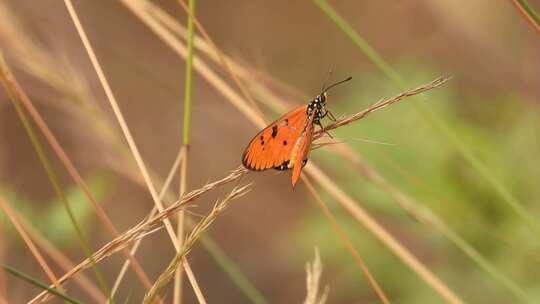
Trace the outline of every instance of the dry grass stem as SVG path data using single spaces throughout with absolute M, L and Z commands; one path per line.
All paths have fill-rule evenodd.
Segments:
M 396 204 L 408 214 L 411 218 L 420 223 L 433 227 L 434 225 L 434 216 L 429 209 L 422 207 L 417 203 L 412 201 L 410 197 L 395 187 L 390 183 L 375 170 L 361 160 L 359 155 L 350 150 L 338 145 L 331 147 L 331 149 L 336 153 L 345 159 L 359 170 L 362 175 L 371 182 L 379 187 L 389 194 Z
M 217 181 L 208 184 L 183 196 L 182 200 L 178 201 L 157 214 L 153 217 L 142 221 L 130 229 L 102 247 L 92 255 L 91 259 L 86 259 L 68 272 L 57 281 L 61 284 L 63 284 L 74 275 L 83 270 L 91 266 L 91 260 L 97 263 L 104 259 L 125 248 L 132 242 L 145 237 L 163 226 L 163 222 L 169 218 L 190 203 L 194 201 L 207 192 L 230 182 L 237 180 L 247 173 L 247 169 L 240 167 L 233 171 L 226 177 Z M 47 292 L 45 291 L 36 296 L 32 301 L 34 303 L 39 303 Z
M 308 262 L 306 264 L 306 297 L 303 303 L 306 304 L 325 304 L 328 296 L 329 291 L 329 287 L 325 285 L 324 291 L 319 296 L 320 285 L 320 281 L 322 274 L 323 268 L 322 263 L 318 249 L 316 247 L 315 251 L 315 255 L 314 259 L 312 263 Z
M 76 266 L 71 260 L 52 244 L 19 215 L 22 225 L 34 240 L 52 260 L 62 268 L 62 269 L 67 272 Z M 97 303 L 103 303 L 107 301 L 104 296 L 97 286 L 83 273 L 81 273 L 73 278 L 76 283 Z
M 514 6 L 522 16 L 531 26 L 536 32 L 538 34 L 540 34 L 540 20 L 536 19 L 535 21 L 535 17 L 538 18 L 538 16 L 532 15 L 536 13 L 534 12 L 528 12 L 520 2 L 519 0 L 511 0 L 511 1 Z
M 382 303 L 389 304 L 390 302 L 382 289 L 373 275 L 372 275 L 367 266 L 355 248 L 352 242 L 345 233 L 340 226 L 337 220 L 333 215 L 329 209 L 324 203 L 315 189 L 309 179 L 303 176 L 302 178 L 308 190 L 314 199 L 317 206 L 321 209 L 334 230 L 337 234 L 341 241 L 349 252 L 353 258 L 358 267 L 361 269 L 375 293 Z
M 148 189 L 155 205 L 160 212 L 165 210 L 158 196 L 147 169 L 133 138 L 125 120 L 110 86 L 92 47 L 73 6 L 71 0 L 64 0 L 65 5 L 81 39 L 87 53 L 97 74 L 97 75 L 120 126 L 134 158 L 145 180 Z M 199 286 L 191 269 L 187 261 L 183 261 L 183 265 L 190 283 L 200 303 L 206 303 Z M 180 250 L 180 245 L 170 222 L 167 218 L 164 223 L 165 227 L 176 250 Z
M 234 82 L 241 92 L 245 99 L 249 102 L 251 107 L 257 112 L 260 117 L 264 117 L 263 113 L 241 80 L 231 67 L 228 59 L 220 50 L 213 41 L 206 30 L 198 20 L 196 16 L 190 11 L 184 0 L 178 0 L 181 5 L 186 13 L 192 19 L 198 30 L 202 35 L 206 41 L 210 46 L 216 55 L 219 62 L 225 71 Z
M 5 264 L 4 259 L 5 261 L 5 253 L 7 245 L 8 238 L 4 235 L 3 225 L 0 225 L 0 239 L 5 240 L 7 241 L 5 241 L 0 243 L 0 264 Z M 2 303 L 3 297 L 7 297 L 8 296 L 6 288 L 6 279 L 5 272 L 1 272 L 0 275 L 0 303 Z
M 243 98 L 239 95 L 215 72 L 203 61 L 198 56 L 194 56 L 193 62 L 193 66 L 197 72 L 213 86 L 217 89 L 215 90 L 220 93 L 236 107 L 240 111 L 246 116 L 254 120 L 258 126 L 264 126 L 266 121 L 251 107 L 247 105 Z M 151 4 L 147 1 L 143 0 L 132 1 L 124 0 L 120 0 L 124 6 L 128 9 L 155 33 L 163 42 L 184 59 L 187 57 L 187 49 L 184 43 L 180 41 L 177 37 L 159 23 L 153 16 L 148 13 L 146 9 Z
M 25 108 L 36 124 L 68 172 L 70 176 L 88 199 L 95 210 L 99 218 L 104 224 L 111 236 L 114 237 L 118 234 L 116 229 L 104 211 L 90 191 L 84 180 L 54 135 L 48 127 L 46 123 L 15 78 L 10 68 L 5 61 L 0 51 L 0 80 L 9 95 L 16 99 L 16 102 L 20 102 Z M 144 285 L 151 285 L 144 272 L 137 261 L 133 260 L 132 267 Z M 132 259 L 128 251 L 124 251 L 125 257 Z
M 161 274 L 145 297 L 144 302 L 146 304 L 155 302 L 156 298 L 161 292 L 163 289 L 173 277 L 180 264 L 198 239 L 210 226 L 223 211 L 227 208 L 231 201 L 242 196 L 249 191 L 250 184 L 233 189 L 224 199 L 223 199 L 216 204 L 210 213 L 199 222 L 193 229 L 182 245 L 182 249 L 178 252 L 164 272 Z
M 183 153 L 179 152 L 166 178 L 161 190 L 159 194 L 159 199 L 162 201 L 169 190 L 169 187 L 180 164 L 183 160 L 182 159 Z M 126 260 L 122 266 L 111 291 L 111 298 L 113 298 L 129 266 L 130 261 Z M 136 253 L 142 240 L 143 239 L 139 239 L 135 241 L 130 253 L 133 257 Z M 154 207 L 148 216 L 148 218 L 152 218 L 158 210 Z
M 445 78 L 441 77 L 436 79 L 429 83 L 420 86 L 416 88 L 405 91 L 391 98 L 385 99 L 378 102 L 372 105 L 366 109 L 348 117 L 337 121 L 327 126 L 322 130 L 315 133 L 315 138 L 321 137 L 324 132 L 332 130 L 337 128 L 343 126 L 347 125 L 357 120 L 364 118 L 371 113 L 384 108 L 388 106 L 399 102 L 408 97 L 410 97 L 424 92 L 438 87 L 440 86 L 451 78 Z
M 384 228 L 374 219 L 356 202 L 333 182 L 322 170 L 315 166 L 308 164 L 304 170 L 314 179 L 351 214 L 354 218 L 360 222 L 378 239 L 401 260 L 407 265 L 421 278 L 438 293 L 447 303 L 458 304 L 464 303 L 457 294 L 456 294 L 437 277 L 408 250 Z
M 25 243 L 36 260 L 47 276 L 53 283 L 54 288 L 58 289 L 60 291 L 64 291 L 61 286 L 57 283 L 57 279 L 54 273 L 39 250 L 21 224 L 16 215 L 4 198 L 0 196 L 0 208 L 7 216 Z
M 187 190 L 187 177 L 189 153 L 189 146 L 182 143 L 179 154 L 184 160 L 181 164 L 179 172 L 180 179 L 179 192 L 179 197 L 181 198 Z M 175 284 L 173 298 L 173 303 L 180 303 L 182 298 L 183 286 L 183 275 L 182 268 L 178 268 L 175 275 Z M 184 241 L 185 216 L 185 212 L 181 211 L 178 213 L 177 224 L 177 232 L 178 240 L 179 244 L 183 245 Z

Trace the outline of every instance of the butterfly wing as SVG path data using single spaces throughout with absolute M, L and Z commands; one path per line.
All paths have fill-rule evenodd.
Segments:
M 304 131 L 308 118 L 306 113 L 307 105 L 298 108 L 284 115 L 269 125 L 255 136 L 250 142 L 244 152 L 242 158 L 242 162 L 245 167 L 249 169 L 258 171 L 273 168 L 284 170 L 290 168 L 289 163 L 290 163 L 291 153 L 298 139 Z
M 311 145 L 313 137 L 314 124 L 313 120 L 318 111 L 314 110 L 305 122 L 302 132 L 296 141 L 290 156 L 289 162 L 292 166 L 293 171 L 291 179 L 293 190 L 300 176 L 302 169 L 306 162 L 309 156 L 309 152 L 311 151 Z

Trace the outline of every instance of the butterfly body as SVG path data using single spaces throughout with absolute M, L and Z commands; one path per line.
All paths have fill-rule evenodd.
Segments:
M 326 108 L 326 91 L 335 84 L 325 89 L 306 105 L 297 108 L 282 116 L 262 130 L 250 141 L 242 156 L 242 164 L 248 169 L 256 171 L 260 171 L 269 169 L 286 170 L 292 169 L 292 176 L 291 181 L 294 188 L 299 179 L 303 167 L 307 162 L 311 148 L 315 126 L 318 125 L 322 130 L 321 120 L 329 114 L 331 118 L 333 116 Z

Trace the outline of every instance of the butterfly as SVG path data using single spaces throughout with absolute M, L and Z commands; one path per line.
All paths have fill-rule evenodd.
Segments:
M 336 120 L 332 113 L 326 109 L 327 93 L 329 89 L 352 79 L 352 76 L 346 79 L 335 83 L 327 87 L 324 84 L 319 95 L 318 95 L 306 105 L 297 108 L 289 112 L 270 124 L 258 133 L 250 142 L 244 151 L 242 157 L 242 165 L 249 170 L 260 171 L 269 169 L 286 170 L 292 169 L 292 175 L 291 179 L 293 190 L 298 181 L 303 167 L 307 162 L 311 148 L 315 126 L 316 125 L 324 130 L 320 120 L 327 116 L 334 121 Z

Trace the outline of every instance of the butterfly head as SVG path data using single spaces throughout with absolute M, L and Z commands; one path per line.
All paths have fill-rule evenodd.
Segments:
M 310 114 L 312 110 L 316 108 L 320 114 L 324 116 L 326 103 L 327 99 L 327 94 L 328 90 L 338 85 L 348 81 L 352 79 L 352 77 L 349 77 L 343 80 L 332 84 L 328 86 L 326 86 L 326 82 L 323 86 L 321 90 L 321 93 L 315 97 L 313 101 L 308 105 L 308 114 Z
M 322 106 L 325 106 L 326 104 L 327 93 L 325 92 L 322 93 L 318 95 L 314 98 L 313 103 L 318 104 Z

